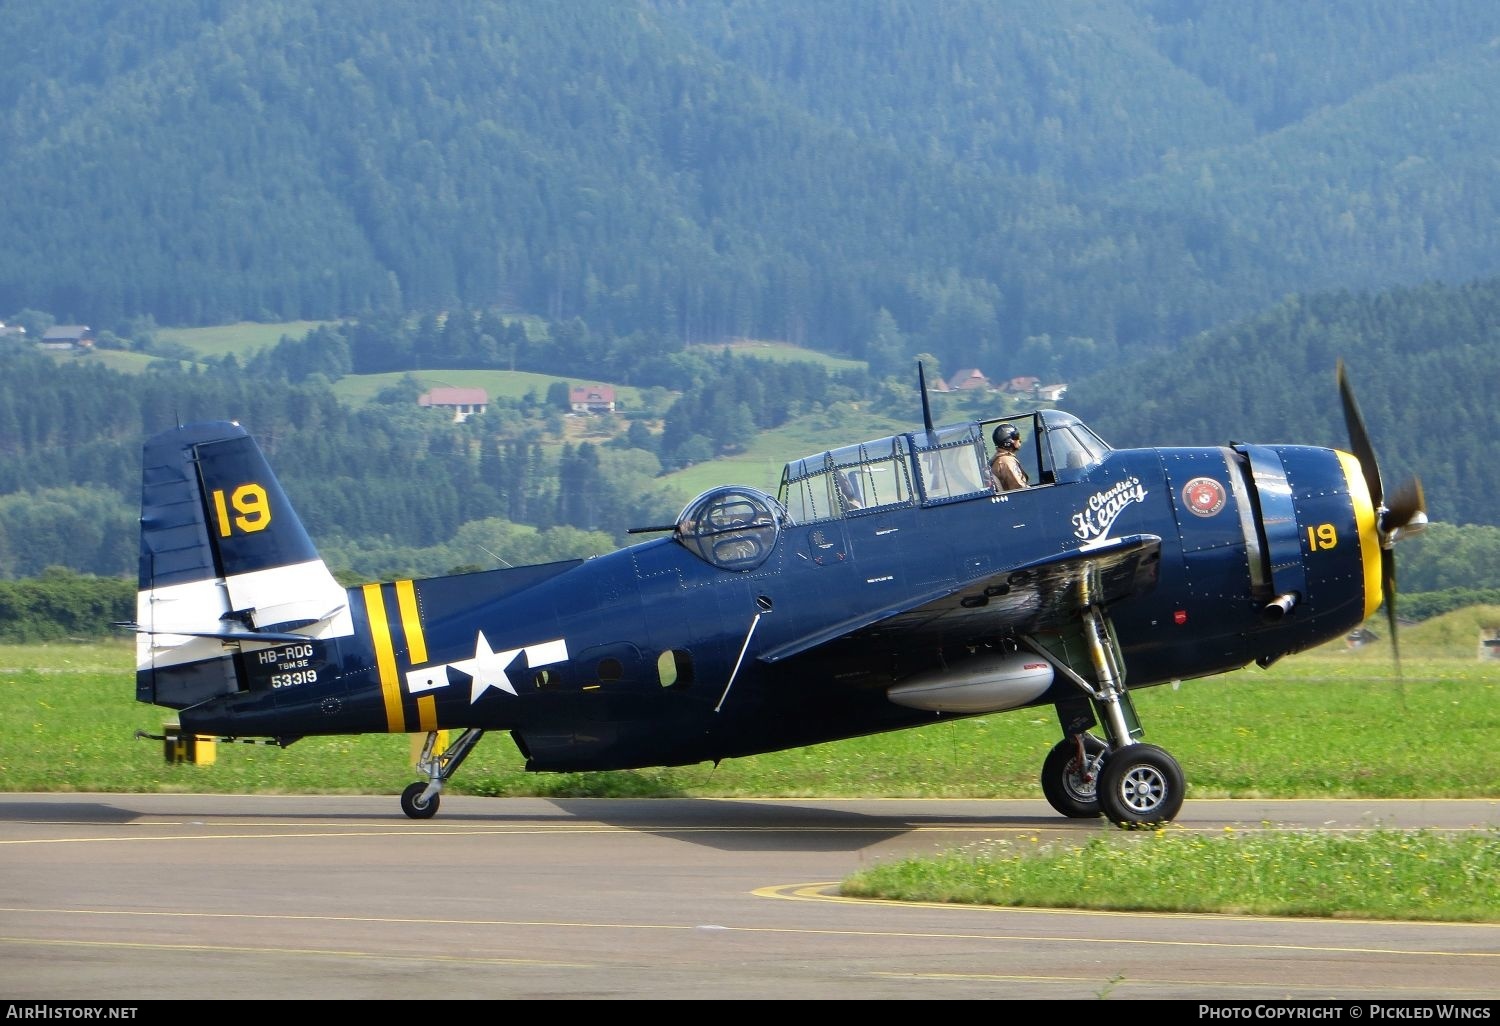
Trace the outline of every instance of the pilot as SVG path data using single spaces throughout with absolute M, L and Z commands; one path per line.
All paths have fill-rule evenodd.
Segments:
M 847 507 L 851 509 L 860 509 L 862 505 L 856 488 L 848 472 L 840 471 L 835 471 L 835 476 L 840 493 Z
M 1016 454 L 1021 446 L 1020 433 L 1014 425 L 1005 422 L 996 427 L 992 436 L 997 452 L 989 465 L 993 486 L 998 492 L 1024 488 L 1029 484 L 1028 475 Z

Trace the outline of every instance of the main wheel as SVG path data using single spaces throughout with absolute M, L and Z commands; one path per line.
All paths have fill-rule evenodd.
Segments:
M 1083 736 L 1083 761 L 1079 759 L 1079 745 L 1072 737 L 1066 737 L 1056 744 L 1044 760 L 1040 780 L 1043 793 L 1051 806 L 1062 815 L 1072 818 L 1096 818 L 1102 815 L 1097 789 L 1098 776 L 1107 750 L 1106 742 L 1086 732 Z
M 416 782 L 409 785 L 403 792 L 401 796 L 401 806 L 404 813 L 409 817 L 415 819 L 425 819 L 432 818 L 437 813 L 440 803 L 440 795 L 435 794 L 423 803 L 421 796 L 426 789 L 426 783 Z
M 1184 776 L 1177 761 L 1162 748 L 1148 744 L 1133 744 L 1112 751 L 1099 774 L 1097 788 L 1101 812 L 1118 826 L 1127 829 L 1160 825 L 1173 819 L 1180 810 L 1185 794 Z

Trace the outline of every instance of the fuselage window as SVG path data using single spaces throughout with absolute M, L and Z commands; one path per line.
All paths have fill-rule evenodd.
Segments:
M 608 657 L 600 660 L 597 671 L 599 680 L 606 683 L 617 681 L 623 677 L 623 666 L 619 659 Z
M 536 671 L 533 676 L 533 681 L 536 688 L 541 690 L 554 689 L 561 685 L 562 679 L 560 672 L 552 668 L 544 668 Z
M 691 654 L 685 650 L 669 650 L 661 653 L 657 661 L 658 675 L 662 687 L 680 689 L 690 686 L 693 681 L 693 666 Z
M 884 439 L 832 451 L 830 455 L 834 466 L 834 479 L 841 505 L 847 512 L 908 503 L 911 498 L 911 485 L 906 471 L 907 463 L 895 439 Z
M 779 498 L 794 523 L 809 523 L 830 519 L 839 515 L 839 508 L 835 503 L 833 495 L 834 477 L 826 471 L 814 473 L 799 479 L 784 479 Z

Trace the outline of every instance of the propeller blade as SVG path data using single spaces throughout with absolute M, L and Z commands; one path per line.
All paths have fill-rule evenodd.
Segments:
M 1336 366 L 1342 405 L 1352 453 L 1360 464 L 1377 517 L 1376 527 L 1380 544 L 1382 601 L 1385 606 L 1395 671 L 1403 705 L 1405 701 L 1404 682 L 1401 668 L 1396 600 L 1396 570 L 1393 546 L 1398 538 L 1421 531 L 1426 525 L 1425 499 L 1420 481 L 1415 477 L 1402 484 L 1387 507 L 1378 461 L 1341 357 Z
M 1383 491 L 1378 462 L 1363 419 L 1348 379 L 1344 363 L 1340 357 L 1337 367 L 1338 380 L 1345 421 L 1350 440 L 1352 454 L 1357 458 L 1364 474 L 1373 504 L 1378 510 L 1383 504 Z
M 1402 680 L 1398 635 L 1398 624 L 1396 606 L 1396 585 L 1394 552 L 1387 548 L 1381 551 L 1382 565 L 1382 598 L 1386 610 L 1389 634 L 1391 641 L 1393 660 L 1399 686 Z M 1402 700 L 1404 705 L 1404 689 L 1402 689 Z
M 1401 537 L 1417 533 L 1426 527 L 1428 522 L 1425 507 L 1425 498 L 1420 480 L 1414 476 L 1398 488 L 1382 518 L 1382 531 L 1386 538 L 1385 544 L 1389 546 Z

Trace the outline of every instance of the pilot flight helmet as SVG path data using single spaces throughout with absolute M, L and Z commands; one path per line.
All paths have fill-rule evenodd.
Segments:
M 997 448 L 1009 448 L 1011 442 L 1018 442 L 1020 437 L 1018 429 L 1013 424 L 1005 423 L 996 427 L 992 435 L 993 442 Z

